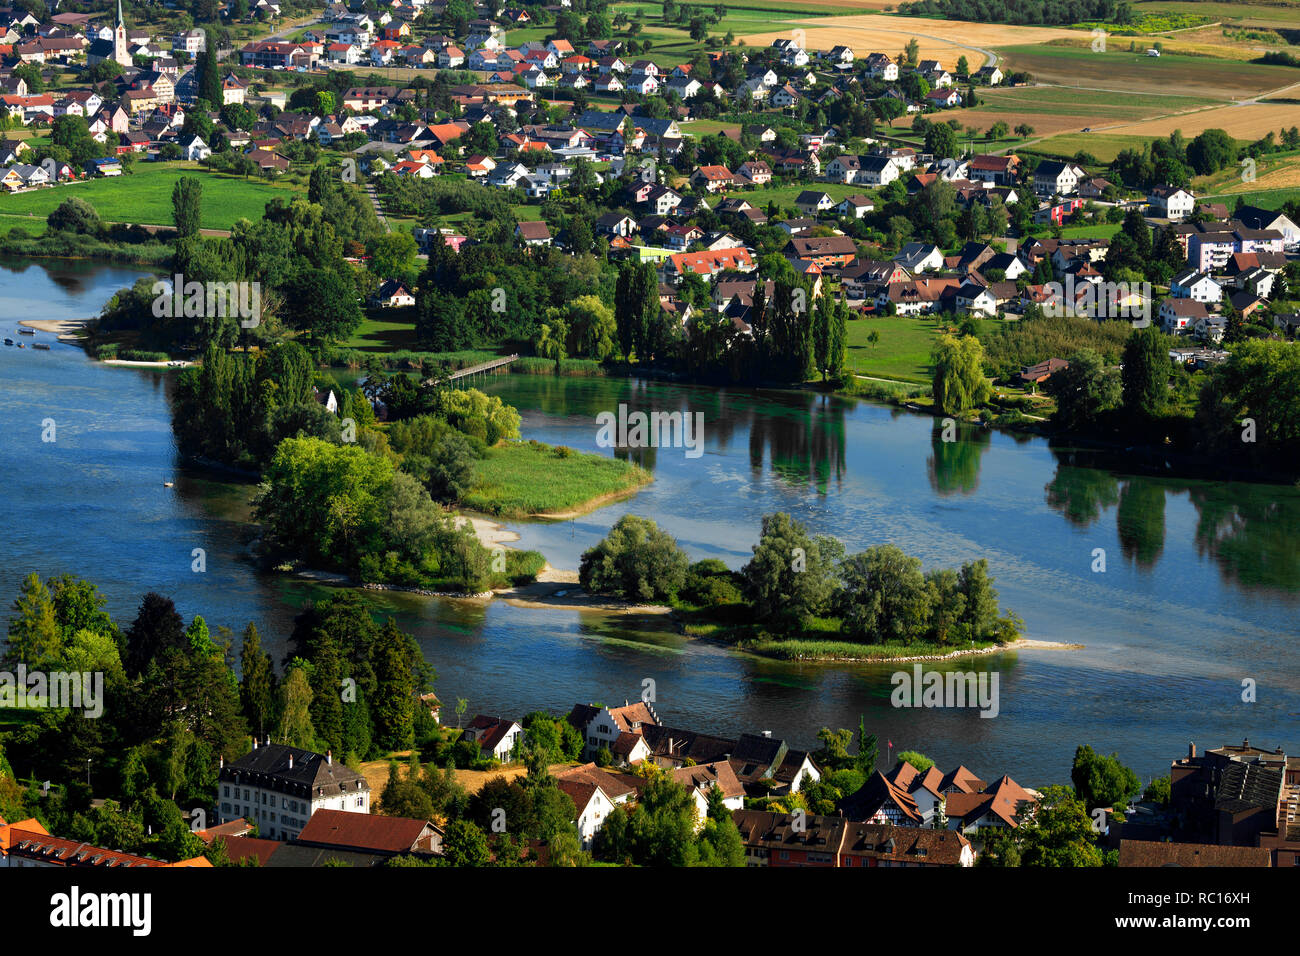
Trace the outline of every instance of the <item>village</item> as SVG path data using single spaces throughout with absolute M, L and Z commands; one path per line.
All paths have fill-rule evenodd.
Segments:
M 620 832 L 641 802 L 663 800 L 659 787 L 678 791 L 697 835 L 721 815 L 735 823 L 744 853 L 730 864 L 757 867 L 955 867 L 1014 864 L 999 856 L 1031 853 L 1037 829 L 1063 825 L 1068 807 L 1076 814 L 1073 839 L 1095 843 L 1119 867 L 1272 867 L 1297 865 L 1300 847 L 1295 817 L 1300 801 L 1300 765 L 1280 749 L 1227 745 L 1199 754 L 1195 745 L 1130 805 L 1095 807 L 1091 791 L 1068 795 L 1069 788 L 1027 789 L 1005 775 L 988 782 L 961 764 L 945 772 L 921 755 L 902 752 L 888 770 L 872 769 L 833 746 L 813 756 L 763 731 L 730 739 L 664 725 L 654 705 L 640 701 L 617 706 L 577 704 L 559 726 L 580 739 L 577 760 L 548 768 L 535 763 L 544 720 L 530 734 L 517 720 L 477 715 L 456 732 L 486 768 L 477 778 L 490 804 L 529 780 L 531 786 L 552 786 L 571 801 L 578 856 L 619 852 L 600 842 L 601 831 L 617 816 Z M 394 775 L 380 797 L 366 775 L 325 755 L 266 739 L 237 760 L 220 763 L 218 806 L 192 811 L 191 826 L 205 845 L 221 844 L 221 860 L 245 866 L 381 866 L 465 862 L 467 828 L 488 853 L 472 865 L 576 865 L 554 839 L 508 839 L 519 827 L 503 807 L 487 808 L 485 825 L 439 813 L 436 820 L 401 816 L 391 805 Z M 50 834 L 38 820 L 0 820 L 0 867 L 212 866 L 208 854 L 171 863 Z M 866 781 L 823 809 L 828 777 L 842 780 L 847 772 Z M 436 721 L 441 704 L 429 693 L 423 700 Z
M 535 40 L 511 47 L 504 38 L 532 20 L 528 8 L 478 7 L 456 35 L 411 24 L 448 24 L 447 5 L 423 4 L 354 12 L 336 3 L 296 37 L 252 41 L 225 53 L 238 72 L 206 60 L 219 77 L 221 103 L 198 102 L 200 67 L 185 62 L 204 55 L 204 30 L 157 37 L 127 28 L 119 8 L 112 16 L 56 15 L 43 24 L 19 10 L 8 23 L 3 101 L 12 125 L 34 133 L 66 116 L 81 117 L 103 154 L 77 164 L 21 137 L 0 141 L 4 187 L 19 194 L 89 177 L 121 177 L 125 161 L 185 160 L 274 177 L 290 170 L 299 144 L 312 143 L 369 186 L 381 213 L 396 180 L 447 177 L 504 191 L 516 209 L 542 212 L 548 198 L 609 181 L 621 184 L 588 227 L 609 261 L 653 262 L 659 276 L 661 305 L 688 330 L 709 314 L 747 335 L 759 259 L 776 248 L 817 296 L 829 291 L 862 317 L 938 315 L 1014 319 L 1032 311 L 1151 324 L 1188 341 L 1169 352 L 1174 361 L 1196 368 L 1224 360 L 1223 337 L 1239 338 L 1241 321 L 1289 338 L 1300 323 L 1291 295 L 1300 228 L 1283 210 L 1199 200 L 1189 188 L 1157 182 L 1136 190 L 1076 163 L 963 146 L 974 130 L 945 116 L 992 87 L 1029 78 L 1004 75 L 995 63 L 954 72 L 937 61 L 838 47 L 814 51 L 782 38 L 763 49 L 734 47 L 672 64 L 638 53 L 636 39 Z M 381 69 L 396 65 L 475 81 L 447 86 L 452 113 L 422 105 L 428 96 L 405 85 L 350 86 L 334 99 L 335 113 L 295 107 L 264 78 L 282 72 L 319 76 L 327 69 Z M 1110 236 L 1129 213 L 1140 214 L 1155 243 L 1171 237 L 1180 257 L 1164 283 L 1121 281 L 1107 264 Z M 583 252 L 594 243 L 543 217 L 520 216 L 513 233 L 520 244 Z M 23 76 L 46 70 L 93 72 L 107 62 L 122 67 L 111 81 L 32 92 Z M 408 229 L 425 253 L 434 242 L 459 250 L 478 233 L 473 223 L 432 228 L 417 215 Z M 903 203 L 942 207 L 945 220 L 923 237 L 896 216 L 880 223 L 880 211 Z M 367 300 L 372 307 L 413 307 L 417 294 L 401 276 L 378 276 L 383 285 Z M 771 119 L 708 135 L 691 129 L 722 109 Z M 1042 354 L 1006 385 L 1041 385 L 1065 357 Z M 923 142 L 912 145 L 885 123 L 899 116 L 922 120 Z M 185 117 L 206 108 L 202 136 Z M 566 5 L 546 10 L 563 18 Z

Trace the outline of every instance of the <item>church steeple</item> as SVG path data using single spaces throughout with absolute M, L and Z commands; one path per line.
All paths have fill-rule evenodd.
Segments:
M 113 59 L 125 68 L 131 66 L 132 62 L 128 47 L 127 34 L 123 17 L 121 0 L 117 2 L 117 23 L 114 29 L 114 54 Z

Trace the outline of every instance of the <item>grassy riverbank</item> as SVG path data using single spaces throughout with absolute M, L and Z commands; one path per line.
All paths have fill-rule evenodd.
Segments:
M 475 483 L 471 491 L 460 503 L 466 509 L 496 517 L 516 518 L 533 516 L 562 517 L 587 511 L 648 484 L 653 476 L 641 467 L 618 459 L 578 452 L 563 446 L 554 447 L 535 441 L 507 443 L 488 450 L 487 457 L 477 462 Z

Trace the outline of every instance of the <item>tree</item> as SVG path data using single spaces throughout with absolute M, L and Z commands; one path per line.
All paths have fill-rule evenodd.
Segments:
M 483 867 L 490 865 L 491 857 L 486 837 L 483 831 L 472 822 L 464 820 L 454 820 L 447 825 L 443 842 L 444 859 L 448 865 L 460 867 Z
M 619 344 L 625 358 L 629 363 L 634 350 L 639 361 L 648 361 L 649 356 L 645 354 L 649 338 L 650 323 L 660 310 L 657 276 L 652 262 L 637 263 L 625 262 L 620 268 L 615 294 L 615 315 Z
M 842 632 L 851 640 L 885 644 L 907 644 L 921 638 L 926 631 L 931 609 L 931 597 L 919 559 L 910 556 L 894 545 L 882 545 L 846 558 L 840 571 L 844 586 L 836 593 L 835 611 L 843 620 Z
M 1067 787 L 1047 786 L 1041 792 L 1041 796 L 1030 820 L 1017 829 L 1020 865 L 1040 867 L 1097 867 L 1103 865 L 1103 856 L 1099 848 L 1095 845 L 1091 819 L 1084 804 Z
M 270 654 L 262 650 L 260 635 L 255 626 L 250 621 L 244 632 L 241 649 L 241 671 L 240 694 L 244 715 L 259 740 L 263 737 L 272 720 L 276 691 L 275 676 Z
M 918 751 L 904 750 L 897 753 L 897 759 L 899 763 L 905 762 L 911 765 L 922 774 L 934 766 L 934 761 Z
M 1055 398 L 1057 407 L 1053 420 L 1066 431 L 1084 431 L 1095 424 L 1101 414 L 1118 403 L 1121 393 L 1120 381 L 1115 371 L 1107 367 L 1099 355 L 1091 350 L 1085 349 L 1070 355 L 1068 367 L 1053 373 L 1046 383 L 1046 391 Z
M 1164 408 L 1168 397 L 1168 384 L 1172 366 L 1164 338 L 1155 325 L 1133 331 L 1127 340 L 1123 354 L 1121 375 L 1123 404 L 1126 412 L 1146 418 L 1156 417 Z
M 987 402 L 991 393 L 989 382 L 985 377 L 982 366 L 983 349 L 978 339 L 973 337 L 956 338 L 950 335 L 943 335 L 938 339 L 931 356 L 934 368 L 933 391 L 936 406 L 942 411 L 951 414 L 963 414 Z
M 835 587 L 834 566 L 843 553 L 843 546 L 834 537 L 810 535 L 805 526 L 786 513 L 764 515 L 759 541 L 753 548 L 753 556 L 742 570 L 747 598 L 753 603 L 755 619 L 785 626 L 799 626 L 809 617 L 823 613 L 828 607 Z
M 307 674 L 305 663 L 300 660 L 290 666 L 281 687 L 280 716 L 277 739 L 287 745 L 313 750 L 317 745 L 315 731 L 310 713 L 313 694 Z
M 7 656 L 10 660 L 34 666 L 55 659 L 62 645 L 52 594 L 34 571 L 26 577 L 12 606 L 14 615 L 9 622 Z
M 1076 792 L 1089 811 L 1097 807 L 1120 809 L 1141 791 L 1141 783 L 1135 772 L 1120 762 L 1116 753 L 1106 756 L 1096 753 L 1089 745 L 1081 745 L 1076 750 L 1072 766 L 1071 776 Z
M 101 225 L 98 214 L 93 206 L 80 197 L 73 196 L 63 201 L 47 218 L 47 225 L 51 231 L 94 235 L 99 232 Z
M 688 558 L 672 537 L 659 529 L 655 521 L 629 514 L 620 518 L 601 541 L 582 555 L 579 574 L 582 587 L 589 592 L 608 594 L 633 601 L 672 600 L 685 582 Z
M 172 193 L 173 220 L 177 230 L 178 237 L 183 239 L 198 236 L 201 222 L 201 210 L 202 182 L 195 177 L 183 176 L 176 181 Z
M 397 278 L 405 279 L 411 273 L 415 265 L 418 248 L 412 235 L 406 232 L 388 232 L 369 243 L 368 252 L 370 259 L 369 270 L 380 279 Z
M 956 132 L 952 127 L 945 123 L 941 123 L 930 126 L 925 135 L 925 150 L 939 158 L 956 158 L 961 151 Z

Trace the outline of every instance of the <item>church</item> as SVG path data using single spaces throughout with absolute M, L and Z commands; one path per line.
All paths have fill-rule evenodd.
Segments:
M 112 60 L 124 67 L 133 66 L 128 47 L 127 34 L 121 7 L 121 0 L 118 0 L 117 19 L 111 40 L 102 39 L 93 41 L 87 50 L 87 63 L 91 66 L 107 60 Z

